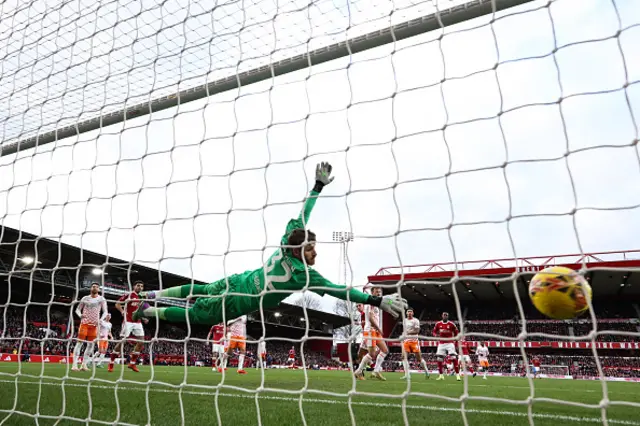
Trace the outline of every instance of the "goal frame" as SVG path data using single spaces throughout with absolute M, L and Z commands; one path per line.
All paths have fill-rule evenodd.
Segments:
M 182 90 L 176 93 L 163 96 L 141 103 L 48 131 L 11 142 L 0 143 L 0 157 L 13 154 L 112 125 L 124 122 L 129 119 L 137 118 L 221 93 L 337 59 L 439 29 L 531 2 L 532 0 L 472 0 L 466 3 L 437 12 L 374 31 L 269 64 L 207 83 Z

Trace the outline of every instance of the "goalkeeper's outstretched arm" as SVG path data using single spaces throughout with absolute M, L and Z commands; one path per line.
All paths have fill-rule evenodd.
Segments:
M 396 293 L 384 296 L 376 296 L 368 294 L 356 289 L 333 283 L 325 278 L 315 270 L 308 268 L 308 276 L 309 290 L 321 295 L 328 294 L 334 297 L 354 303 L 360 303 L 378 306 L 382 309 L 390 314 L 395 318 L 398 318 L 402 312 L 408 308 L 407 302 Z M 297 279 L 305 283 L 307 282 L 307 274 L 303 272 L 299 272 Z
M 322 162 L 317 165 L 315 175 L 315 184 L 306 200 L 298 217 L 289 221 L 286 228 L 286 232 L 282 239 L 281 244 L 284 246 L 288 245 L 290 236 L 293 231 L 298 230 L 303 231 L 308 223 L 312 211 L 316 203 L 318 196 L 325 186 L 331 183 L 335 178 L 331 176 L 332 166 L 327 162 Z

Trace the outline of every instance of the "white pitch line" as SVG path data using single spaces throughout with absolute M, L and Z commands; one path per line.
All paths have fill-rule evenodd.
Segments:
M 533 413 L 531 417 L 542 419 L 550 419 L 559 421 L 597 423 L 602 424 L 602 419 L 598 417 L 584 417 L 554 414 L 544 413 Z M 528 417 L 527 413 L 522 412 L 487 410 L 481 409 L 464 409 L 465 413 L 499 415 L 513 417 Z M 413 405 L 407 404 L 405 408 L 409 409 L 444 412 L 452 412 L 461 413 L 460 409 L 456 408 L 422 405 Z M 318 398 L 304 398 L 303 402 L 334 405 L 347 405 L 348 401 L 333 400 Z M 375 403 L 352 401 L 351 404 L 356 406 L 377 407 L 402 408 L 402 404 L 386 403 Z M 299 398 L 284 397 L 265 395 L 260 395 L 258 399 L 289 402 L 299 403 Z M 628 420 L 620 420 L 608 418 L 608 423 L 613 424 L 636 426 L 640 426 L 640 422 L 635 422 Z M 255 395 L 233 394 L 219 392 L 218 396 L 237 398 L 251 399 L 255 401 Z M 19 384 L 44 385 L 61 387 L 63 383 L 45 382 L 19 381 Z M 215 396 L 216 392 L 193 391 L 183 390 L 182 393 L 192 395 Z M 147 388 L 118 386 L 118 389 L 125 391 L 137 391 L 146 392 Z M 175 390 L 149 388 L 149 392 L 164 393 L 171 393 L 175 395 Z M 64 387 L 82 387 L 86 388 L 88 384 L 64 383 Z M 114 390 L 113 386 L 97 385 L 91 384 L 91 388 Z M 16 383 L 12 380 L 0 380 L 0 383 Z

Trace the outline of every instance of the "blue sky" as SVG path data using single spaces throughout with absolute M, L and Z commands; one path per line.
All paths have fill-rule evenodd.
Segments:
M 339 248 L 331 243 L 332 231 L 352 230 L 358 238 L 349 247 L 350 284 L 361 285 L 382 266 L 639 248 L 640 220 L 638 209 L 624 209 L 640 205 L 640 163 L 637 144 L 640 106 L 640 4 L 631 0 L 534 1 L 500 14 L 496 20 L 485 17 L 435 33 L 427 34 L 165 111 L 0 159 L 0 222 L 121 258 L 158 265 L 163 269 L 207 281 L 256 267 L 274 250 L 290 217 L 297 215 L 317 161 L 332 161 L 336 178 L 317 205 L 309 225 L 320 238 L 317 270 L 339 282 Z M 0 23 L 1 55 L 7 59 L 0 75 L 0 100 L 5 140 L 39 126 L 39 117 L 88 117 L 93 109 L 118 107 L 153 96 L 198 83 L 264 63 L 308 48 L 316 47 L 388 25 L 391 10 L 393 23 L 436 10 L 432 2 L 350 2 L 287 2 L 277 9 L 271 1 L 246 2 L 243 14 L 235 1 L 219 3 L 214 13 L 205 13 L 207 2 L 166 2 L 163 10 L 154 2 L 112 2 L 101 8 L 83 0 L 57 14 L 55 2 L 35 4 L 19 14 L 6 5 Z M 10 18 L 31 18 L 31 25 L 9 27 Z M 64 30 L 51 33 L 54 23 L 62 19 Z M 455 2 L 439 1 L 440 9 Z M 149 10 L 136 18 L 138 7 Z

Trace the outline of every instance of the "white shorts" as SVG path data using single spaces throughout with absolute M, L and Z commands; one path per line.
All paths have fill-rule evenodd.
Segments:
M 466 364 L 470 364 L 472 363 L 471 359 L 469 355 L 461 355 L 460 358 L 460 360 Z
M 131 323 L 125 322 L 122 327 L 120 334 L 121 338 L 128 338 L 132 334 L 137 337 L 144 337 L 144 331 L 143 327 L 141 323 Z
M 212 352 L 216 354 L 221 354 L 225 352 L 225 346 L 222 344 L 213 344 L 212 347 Z
M 534 373 L 538 373 L 540 371 L 540 367 L 537 367 L 533 366 L 532 369 Z
M 438 344 L 436 354 L 437 356 L 456 355 L 457 355 L 454 343 L 446 343 L 444 344 Z
M 295 358 L 290 358 L 292 357 L 288 358 L 288 362 L 295 362 Z

